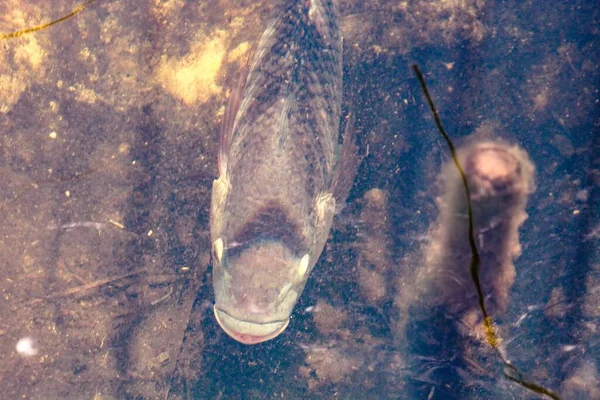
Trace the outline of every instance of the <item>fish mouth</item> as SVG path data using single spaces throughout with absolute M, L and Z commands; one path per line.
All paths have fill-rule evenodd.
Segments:
M 274 338 L 286 329 L 289 323 L 289 319 L 267 323 L 256 323 L 240 320 L 233 317 L 224 311 L 214 306 L 213 309 L 216 320 L 223 330 L 233 339 L 241 343 L 251 345 L 267 341 Z

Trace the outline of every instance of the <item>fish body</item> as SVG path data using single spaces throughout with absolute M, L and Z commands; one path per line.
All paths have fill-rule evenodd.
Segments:
M 342 147 L 338 144 L 342 93 L 342 42 L 335 3 L 327 0 L 282 1 L 276 7 L 272 18 L 261 39 L 246 76 L 232 93 L 221 131 L 219 157 L 219 177 L 213 184 L 210 224 L 213 256 L 214 313 L 219 324 L 231 337 L 243 343 L 252 344 L 272 339 L 284 330 L 311 270 L 319 258 L 329 233 L 337 202 L 343 202 L 356 171 L 356 160 L 352 135 L 346 133 Z

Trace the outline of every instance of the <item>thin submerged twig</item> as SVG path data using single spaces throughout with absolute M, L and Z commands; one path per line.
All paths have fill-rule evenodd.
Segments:
M 510 380 L 536 393 L 545 395 L 556 400 L 560 400 L 560 397 L 552 391 L 534 382 L 524 379 L 522 372 L 505 358 L 499 349 L 500 339 L 496 332 L 492 318 L 488 314 L 485 304 L 484 296 L 479 276 L 479 272 L 481 260 L 475 241 L 473 216 L 471 194 L 466 175 L 457 157 L 455 148 L 450 138 L 443 127 L 439 116 L 418 65 L 414 64 L 412 67 L 420 84 L 428 103 L 434 119 L 436 126 L 446 142 L 450 151 L 452 160 L 456 167 L 460 175 L 463 185 L 466 197 L 468 222 L 468 239 L 471 252 L 470 267 L 470 273 L 477 292 L 479 306 L 483 316 L 483 324 L 487 342 L 494 350 L 505 367 L 503 371 L 505 377 Z
M 88 0 L 88 1 L 80 5 L 72 10 L 72 12 L 60 18 L 44 24 L 35 27 L 23 29 L 23 30 L 7 33 L 0 33 L 0 40 L 14 38 L 45 29 L 64 21 L 76 15 L 82 11 L 93 3 L 98 0 Z

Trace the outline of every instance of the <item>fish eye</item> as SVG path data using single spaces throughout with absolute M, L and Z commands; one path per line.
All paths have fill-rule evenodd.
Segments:
M 304 277 L 308 269 L 309 261 L 309 254 L 305 254 L 302 258 L 299 264 L 298 270 L 298 274 L 300 277 Z
M 216 262 L 221 263 L 223 252 L 224 247 L 222 238 L 219 238 L 213 242 L 213 257 L 218 261 Z

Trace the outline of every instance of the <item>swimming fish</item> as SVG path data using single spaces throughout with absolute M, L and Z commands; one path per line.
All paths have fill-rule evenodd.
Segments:
M 291 313 L 327 240 L 337 204 L 343 203 L 355 177 L 358 162 L 353 130 L 346 128 L 343 143 L 339 145 L 342 92 L 342 42 L 336 5 L 330 0 L 281 1 L 275 8 L 269 24 L 264 32 L 245 76 L 232 93 L 221 130 L 218 166 L 220 176 L 213 182 L 210 223 L 213 259 L 214 313 L 219 324 L 228 335 L 241 343 L 253 344 L 269 340 L 283 332 L 289 323 Z

